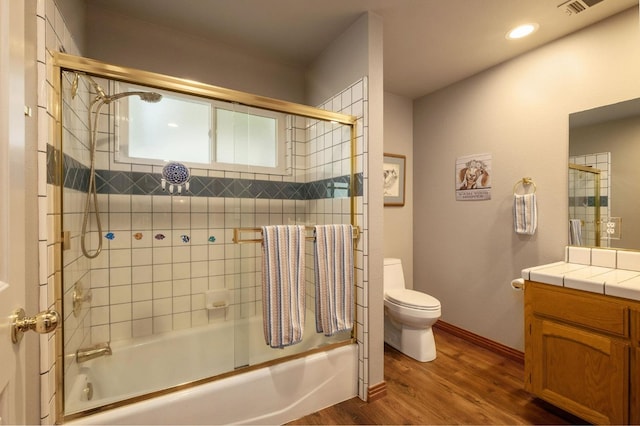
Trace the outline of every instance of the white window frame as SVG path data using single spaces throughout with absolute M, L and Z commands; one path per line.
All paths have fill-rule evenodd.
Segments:
M 116 83 L 117 93 L 124 91 L 154 91 L 174 97 L 182 97 L 187 101 L 192 98 L 194 102 L 210 103 L 209 126 L 210 158 L 205 162 L 191 162 L 168 158 L 154 158 L 156 159 L 134 157 L 128 156 L 128 114 L 126 98 L 114 102 L 116 117 L 121 118 L 114 120 L 115 146 L 115 154 L 114 159 L 116 163 L 141 164 L 163 166 L 168 161 L 177 161 L 194 168 L 228 171 L 266 174 L 287 175 L 287 157 L 292 155 L 290 151 L 292 144 L 286 142 L 286 114 L 279 112 L 262 109 L 239 104 L 208 99 L 172 92 L 166 92 L 125 83 Z M 218 109 L 249 114 L 276 120 L 276 163 L 275 167 L 221 162 L 216 160 L 216 122 Z

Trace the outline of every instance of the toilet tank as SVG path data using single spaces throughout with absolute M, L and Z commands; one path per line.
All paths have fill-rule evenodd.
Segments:
M 401 260 L 396 258 L 385 258 L 384 261 L 383 286 L 385 290 L 390 289 L 405 289 L 405 284 Z

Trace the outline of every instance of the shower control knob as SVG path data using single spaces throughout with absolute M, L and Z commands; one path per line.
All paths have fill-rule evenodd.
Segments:
M 12 341 L 15 345 L 20 342 L 25 331 L 32 330 L 40 334 L 49 333 L 55 330 L 60 320 L 60 316 L 56 310 L 49 310 L 41 312 L 32 317 L 26 317 L 24 309 L 20 308 L 13 312 L 11 324 L 11 335 Z

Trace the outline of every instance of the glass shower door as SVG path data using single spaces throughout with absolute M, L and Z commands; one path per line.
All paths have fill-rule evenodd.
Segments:
M 125 404 L 179 388 L 222 377 L 248 366 L 277 362 L 309 352 L 351 343 L 351 329 L 328 337 L 315 331 L 313 229 L 314 224 L 352 224 L 352 124 L 337 124 L 329 119 L 346 120 L 341 114 L 327 114 L 292 105 L 290 109 L 304 116 L 253 108 L 215 98 L 219 92 L 212 90 L 210 98 L 173 90 L 172 79 L 145 80 L 134 86 L 112 78 L 96 63 L 97 73 L 61 70 L 62 149 L 47 158 L 59 158 L 63 168 L 61 187 L 62 223 L 66 241 L 60 257 L 63 265 L 60 291 L 64 314 L 62 360 L 65 418 L 69 420 L 94 411 Z M 278 350 L 266 345 L 263 330 L 261 225 L 306 225 L 305 289 L 306 319 L 303 342 Z M 194 103 L 198 112 L 210 107 L 212 121 L 198 122 L 196 139 L 215 138 L 218 121 L 232 118 L 233 143 L 219 153 L 203 154 L 189 160 L 173 157 L 191 149 L 185 134 L 162 145 L 173 150 L 166 154 L 156 146 L 175 129 L 185 129 L 196 114 L 176 117 L 163 108 L 176 102 Z M 97 200 L 88 207 L 92 215 L 85 233 L 82 225 L 87 198 L 93 199 L 90 178 L 95 177 Z M 145 142 L 152 157 L 121 155 L 136 142 Z M 164 169 L 172 163 L 180 163 L 180 182 L 171 182 Z M 234 230 L 251 229 L 244 237 L 258 241 L 235 243 Z M 136 122 L 146 122 L 147 131 L 128 132 Z M 139 106 L 141 114 L 134 120 L 127 114 Z M 257 134 L 246 116 L 256 116 Z M 86 237 L 87 254 L 80 249 L 83 233 Z M 221 124 L 220 135 L 231 130 Z M 77 66 L 86 66 L 84 58 Z M 100 112 L 91 109 L 100 104 Z
M 588 167 L 574 164 L 569 164 L 569 201 L 570 245 L 593 246 L 600 246 L 601 241 L 600 228 L 601 224 L 600 199 L 600 170 L 592 167 Z

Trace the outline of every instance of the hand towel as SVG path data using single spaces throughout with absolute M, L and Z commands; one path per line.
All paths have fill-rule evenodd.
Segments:
M 353 329 L 353 293 L 354 279 L 353 240 L 353 230 L 351 225 L 317 225 L 315 229 L 314 259 L 315 279 L 315 291 L 316 327 L 317 332 L 329 336 L 341 331 Z
M 570 219 L 569 238 L 569 245 L 580 246 L 582 245 L 582 235 L 581 237 L 582 221 L 579 219 Z
M 305 227 L 296 225 L 262 226 L 263 243 L 262 251 L 263 323 L 265 342 L 273 348 L 280 348 L 300 342 L 303 336 L 305 319 L 305 282 L 304 278 L 305 260 Z
M 536 196 L 533 192 L 529 194 L 514 194 L 514 203 L 513 207 L 514 223 L 514 229 L 517 234 L 533 235 L 535 233 L 537 226 L 537 209 Z

